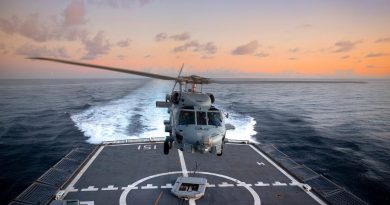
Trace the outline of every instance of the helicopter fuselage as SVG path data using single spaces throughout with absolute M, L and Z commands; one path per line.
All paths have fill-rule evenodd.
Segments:
M 192 92 L 174 92 L 170 95 L 168 95 L 166 99 L 168 111 L 170 114 L 170 119 L 165 121 L 164 122 L 166 128 L 165 130 L 170 133 L 166 140 L 169 145 L 170 149 L 173 143 L 179 150 L 190 152 L 213 153 L 221 156 L 226 132 L 224 116 L 222 112 L 212 105 L 215 97 L 211 94 Z

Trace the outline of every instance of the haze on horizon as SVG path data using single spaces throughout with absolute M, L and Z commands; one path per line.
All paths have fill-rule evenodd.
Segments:
M 29 60 L 25 57 L 51 57 L 126 68 L 176 76 L 181 63 L 185 63 L 185 74 L 194 74 L 213 77 L 305 78 L 390 78 L 390 0 L 279 0 L 271 1 L 255 0 L 251 1 L 213 0 L 182 1 L 178 0 L 74 0 L 62 1 L 40 0 L 31 1 L 23 0 L 1 0 L 0 5 L 0 78 L 88 78 L 123 77 L 127 75 L 86 68 Z

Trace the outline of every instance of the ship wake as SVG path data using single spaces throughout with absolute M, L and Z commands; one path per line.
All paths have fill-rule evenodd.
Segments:
M 164 130 L 163 120 L 170 119 L 166 109 L 156 108 L 154 102 L 165 99 L 165 95 L 171 91 L 172 84 L 160 81 L 151 81 L 143 86 L 133 91 L 126 96 L 122 98 L 106 102 L 106 103 L 90 107 L 78 113 L 71 115 L 71 118 L 80 131 L 81 130 L 88 139 L 88 143 L 97 144 L 106 141 L 129 139 L 147 138 L 154 137 L 164 137 L 168 134 Z M 227 131 L 226 138 L 231 139 L 254 141 L 252 137 L 256 134 L 255 128 L 256 120 L 252 117 L 242 115 L 229 110 L 229 118 L 226 119 L 226 122 L 234 125 L 237 129 Z

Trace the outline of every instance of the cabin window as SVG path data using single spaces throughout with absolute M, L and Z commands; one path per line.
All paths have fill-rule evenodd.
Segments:
M 196 113 L 197 117 L 196 115 L 197 119 L 197 125 L 207 125 L 207 123 L 206 112 L 198 112 Z
M 177 124 L 182 125 L 188 125 L 195 124 L 195 116 L 194 111 L 181 111 L 179 117 L 179 123 Z
M 209 112 L 207 113 L 208 119 L 208 125 L 219 126 L 221 126 L 222 120 L 222 118 L 220 112 Z

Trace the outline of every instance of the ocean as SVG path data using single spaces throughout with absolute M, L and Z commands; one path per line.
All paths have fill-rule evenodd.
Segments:
M 223 85 L 212 84 L 205 86 L 203 90 L 214 94 L 216 98 L 215 104 L 229 115 L 228 122 L 236 126 L 235 131 L 228 131 L 227 138 L 250 140 L 254 142 L 271 143 L 296 161 L 305 165 L 335 182 L 371 204 L 390 204 L 390 80 L 365 80 L 366 83 L 275 83 Z M 0 80 L 0 204 L 7 204 L 36 179 L 75 147 L 88 147 L 106 140 L 146 137 L 165 137 L 163 120 L 168 118 L 167 110 L 155 108 L 155 100 L 165 100 L 165 95 L 171 91 L 173 82 L 145 79 L 51 79 L 49 80 Z

